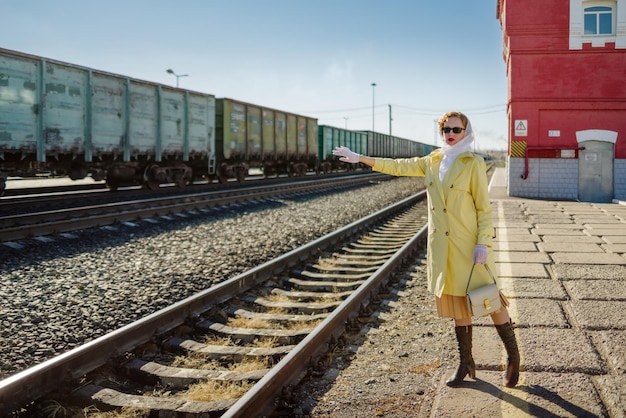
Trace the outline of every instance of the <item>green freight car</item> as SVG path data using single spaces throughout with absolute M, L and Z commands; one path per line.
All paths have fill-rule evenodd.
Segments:
M 42 173 L 79 179 L 90 176 L 97 180 L 105 180 L 112 191 L 123 185 L 139 184 L 155 190 L 166 182 L 182 187 L 195 180 L 219 180 L 222 184 L 232 178 L 242 181 L 252 168 L 260 170 L 267 176 L 295 176 L 355 168 L 340 162 L 331 153 L 336 146 L 346 146 L 362 154 L 395 158 L 426 155 L 435 147 L 405 139 L 368 131 L 355 131 L 327 126 L 319 126 L 316 118 L 227 98 L 217 98 L 213 95 L 142 80 L 32 55 L 0 48 L 0 197 L 3 193 L 8 176 L 31 176 Z
M 216 142 L 218 162 L 217 175 L 222 183 L 230 177 L 234 177 L 241 181 L 251 168 L 261 169 L 266 176 L 285 174 L 291 176 L 301 176 L 310 171 L 319 172 L 317 134 L 318 128 L 317 119 L 226 98 L 219 98 L 216 102 Z
M 368 140 L 366 132 L 355 131 L 324 125 L 320 125 L 318 129 L 319 154 L 320 164 L 320 172 L 327 173 L 342 168 L 348 170 L 353 170 L 356 166 L 352 164 L 345 164 L 339 161 L 332 153 L 333 149 L 340 146 L 344 146 L 360 154 L 368 154 Z
M 28 176 L 42 172 L 78 179 L 90 176 L 97 180 L 105 179 L 112 190 L 123 184 L 143 184 L 156 189 L 162 183 L 174 183 L 181 186 L 198 177 L 205 177 L 215 173 L 215 99 L 213 95 L 185 90 L 4 49 L 0 49 L 0 169 L 2 180 L 10 176 Z
M 410 140 L 377 132 L 367 131 L 355 131 L 324 125 L 319 125 L 319 154 L 321 171 L 326 172 L 340 168 L 347 169 L 354 169 L 355 165 L 341 163 L 337 158 L 332 155 L 332 150 L 339 146 L 345 146 L 357 153 L 370 156 L 392 158 L 401 158 L 420 157 L 428 154 L 437 147 Z

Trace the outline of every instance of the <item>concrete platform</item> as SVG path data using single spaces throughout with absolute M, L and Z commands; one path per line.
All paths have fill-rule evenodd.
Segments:
M 518 386 L 510 389 L 504 388 L 502 366 L 506 360 L 506 354 L 490 320 L 483 318 L 475 321 L 474 355 L 478 370 L 476 380 L 469 379 L 461 388 L 447 388 L 444 378 L 439 384 L 431 417 L 525 417 L 626 417 L 626 206 L 619 202 L 611 204 L 532 200 L 506 196 L 505 169 L 497 169 L 490 186 L 496 231 L 495 256 L 501 288 L 511 303 L 509 310 L 515 324 L 522 358 L 522 372 Z

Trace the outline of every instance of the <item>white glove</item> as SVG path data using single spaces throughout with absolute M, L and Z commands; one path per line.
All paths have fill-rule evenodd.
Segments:
M 349 148 L 342 146 L 334 149 L 332 153 L 336 156 L 341 156 L 340 161 L 346 162 L 349 163 L 358 163 L 360 155 L 357 153 L 352 152 Z
M 473 257 L 473 263 L 478 264 L 485 264 L 487 263 L 488 255 L 488 250 L 486 245 L 479 244 L 475 246 Z

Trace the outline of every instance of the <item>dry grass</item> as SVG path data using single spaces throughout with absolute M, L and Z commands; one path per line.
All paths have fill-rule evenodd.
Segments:
M 119 411 L 100 412 L 93 408 L 93 410 L 89 412 L 85 411 L 84 415 L 80 417 L 97 418 L 146 418 L 150 415 L 150 411 L 136 408 L 123 408 Z
M 255 370 L 264 369 L 268 367 L 268 360 L 265 358 L 261 358 L 255 359 L 247 358 L 240 362 L 226 365 L 217 360 L 213 360 L 207 361 L 203 356 L 190 356 L 192 357 L 177 356 L 170 365 L 172 367 L 189 368 L 205 370 L 244 372 Z
M 227 399 L 239 398 L 252 388 L 253 383 L 235 383 L 212 381 L 198 383 L 193 385 L 186 391 L 177 395 L 176 398 L 179 398 L 189 400 L 210 402 Z
M 278 340 L 277 338 L 266 338 L 262 339 L 255 339 L 251 345 L 251 346 L 259 348 L 273 348 L 277 347 L 281 345 Z
M 93 405 L 85 408 L 73 407 L 65 407 L 55 401 L 49 401 L 42 407 L 40 416 L 43 418 L 123 418 L 144 418 L 148 417 L 150 411 L 136 408 L 123 408 L 119 410 L 103 412 Z
M 411 373 L 422 374 L 431 374 L 429 373 L 440 368 L 441 364 L 440 360 L 431 363 L 423 364 L 419 364 L 413 367 L 409 370 Z
M 260 318 L 246 318 L 238 316 L 233 318 L 229 318 L 228 326 L 235 328 L 265 329 L 270 328 L 276 328 L 277 324 L 272 321 L 267 320 Z
M 229 337 L 221 337 L 215 334 L 206 334 L 203 339 L 202 338 L 204 344 L 211 345 L 234 346 L 238 345 Z

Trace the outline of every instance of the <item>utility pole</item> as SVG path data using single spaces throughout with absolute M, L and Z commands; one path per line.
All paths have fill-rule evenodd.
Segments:
M 390 104 L 388 105 L 389 109 L 389 136 L 392 136 L 392 119 L 393 121 L 392 114 L 392 108 Z
M 371 83 L 372 89 L 372 132 L 376 131 L 375 130 L 375 91 L 376 83 Z

